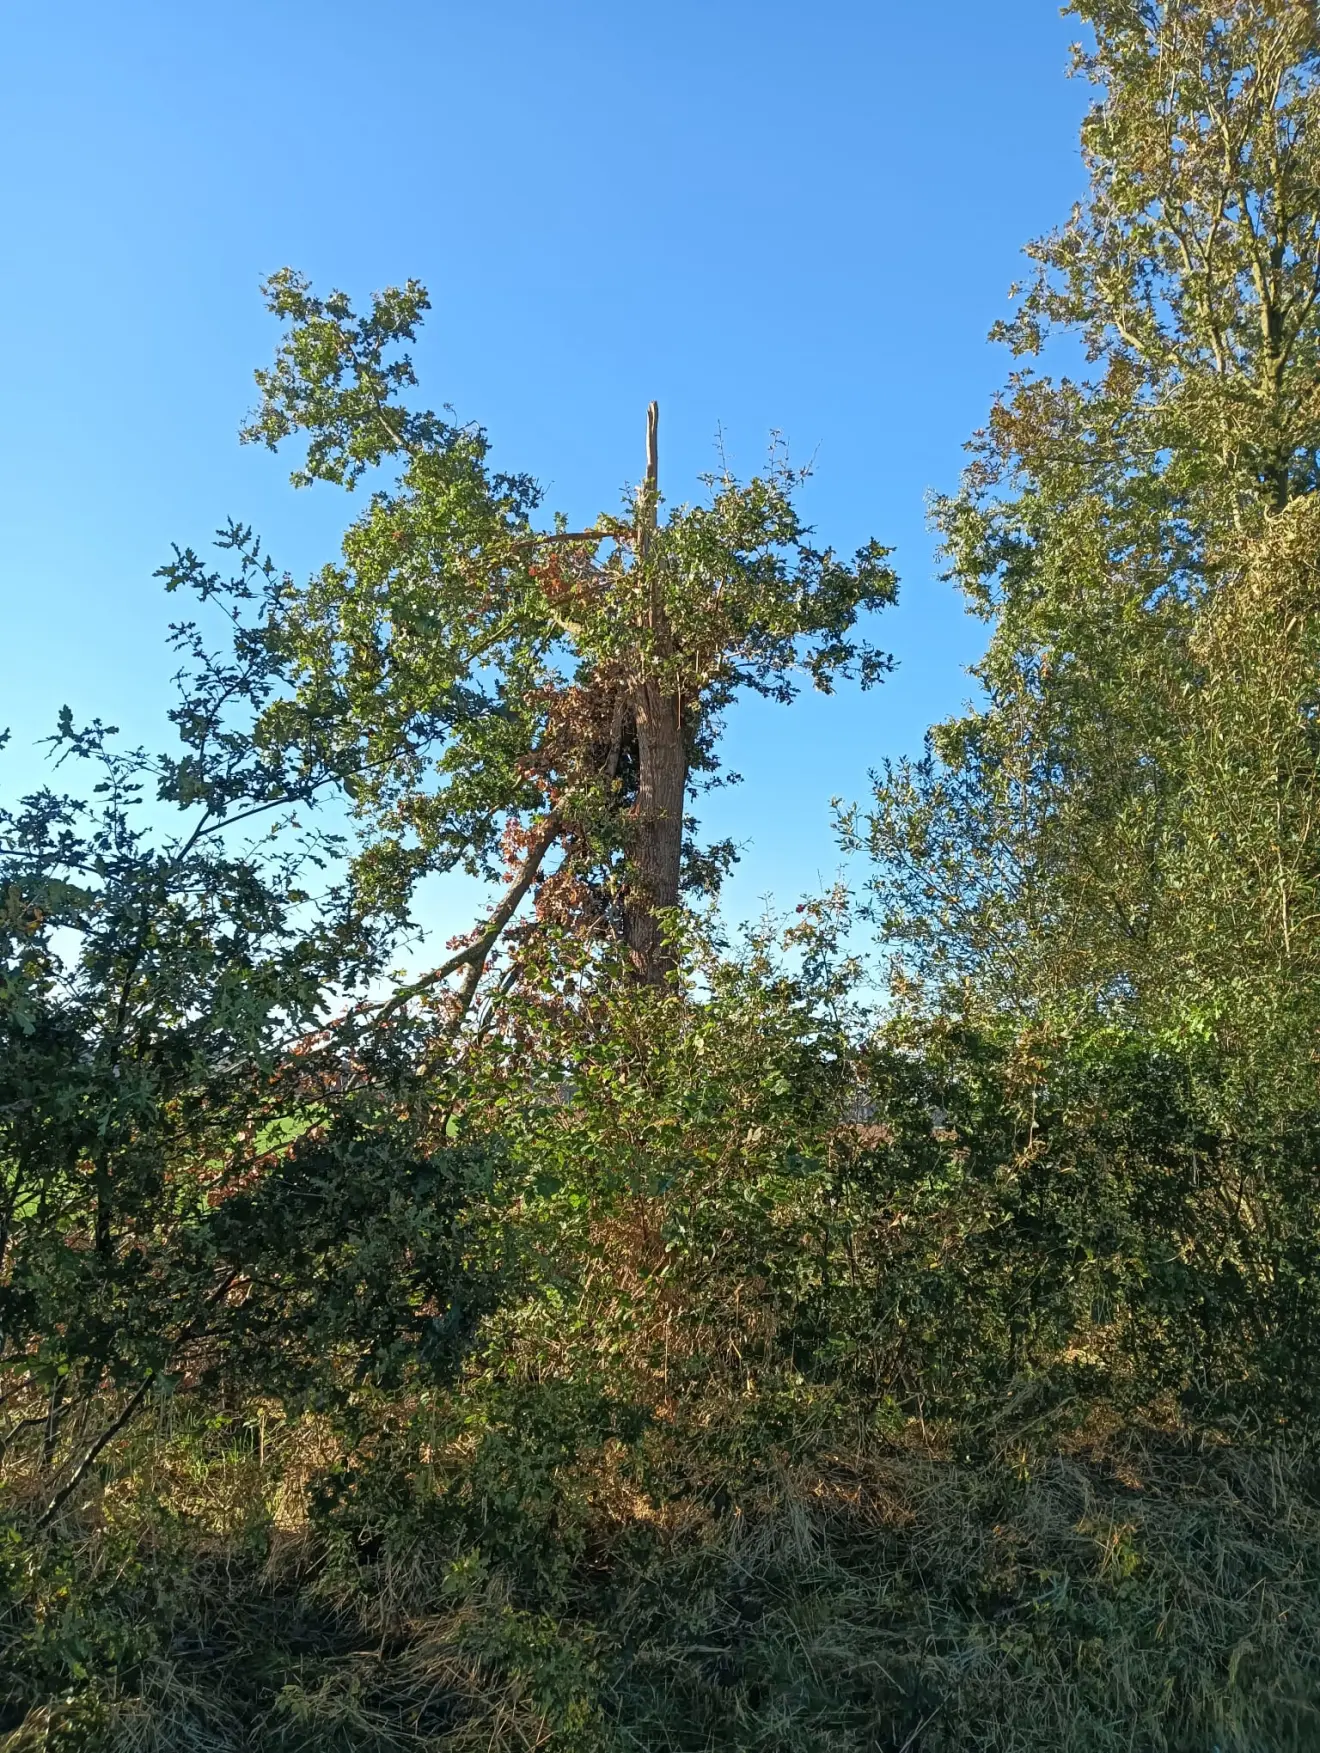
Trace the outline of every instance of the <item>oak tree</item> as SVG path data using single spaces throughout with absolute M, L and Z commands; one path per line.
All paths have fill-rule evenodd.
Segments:
M 286 269 L 267 284 L 268 305 L 287 326 L 272 367 L 257 374 L 261 400 L 245 434 L 274 448 L 298 435 L 306 446 L 294 483 L 371 484 L 370 500 L 344 536 L 341 554 L 305 584 L 288 588 L 278 630 L 297 677 L 296 696 L 271 709 L 272 735 L 297 735 L 355 773 L 351 786 L 364 838 L 357 878 L 403 910 L 423 874 L 456 867 L 508 881 L 502 902 L 432 979 L 462 971 L 458 1008 L 469 1006 L 492 948 L 528 890 L 537 889 L 539 916 L 624 942 L 638 977 L 662 980 L 673 965 L 664 922 L 687 888 L 715 885 L 732 849 L 696 845 L 687 808 L 694 783 L 715 778 L 722 716 L 742 690 L 789 702 L 803 675 L 827 692 L 840 675 L 874 683 L 890 662 L 857 632 L 858 615 L 891 603 L 897 586 L 883 547 L 871 541 L 848 562 L 814 543 L 794 500 L 804 476 L 776 451 L 765 474 L 742 483 L 727 472 L 708 480 L 705 502 L 662 509 L 656 405 L 648 410 L 646 474 L 632 501 L 581 530 L 533 523 L 541 492 L 528 476 L 493 469 L 486 433 L 410 403 L 416 376 L 407 350 L 429 301 L 417 282 L 379 294 L 360 316 L 341 292 L 317 297 L 305 279 Z

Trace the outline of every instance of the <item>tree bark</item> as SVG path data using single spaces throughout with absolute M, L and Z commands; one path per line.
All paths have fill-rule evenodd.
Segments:
M 663 942 L 658 912 L 678 905 L 684 813 L 688 765 L 679 698 L 652 680 L 642 680 L 634 690 L 632 704 L 638 747 L 638 789 L 633 815 L 629 891 L 625 906 L 625 939 L 639 977 L 650 982 L 663 981 L 675 963 Z
M 681 697 L 672 684 L 657 680 L 654 668 L 668 666 L 673 657 L 673 642 L 659 580 L 654 571 L 652 549 L 658 509 L 658 404 L 652 401 L 647 410 L 647 463 L 645 481 L 639 496 L 637 557 L 647 582 L 647 625 L 641 645 L 645 654 L 643 672 L 633 686 L 630 703 L 637 736 L 638 784 L 632 823 L 629 882 L 624 911 L 625 940 L 638 976 L 645 981 L 659 983 L 673 970 L 674 958 L 663 942 L 659 912 L 678 906 L 688 756 L 682 721 Z

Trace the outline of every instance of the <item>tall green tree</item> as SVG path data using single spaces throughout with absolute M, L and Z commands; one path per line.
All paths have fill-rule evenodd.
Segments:
M 379 295 L 360 317 L 340 292 L 320 299 L 300 276 L 285 270 L 267 285 L 268 304 L 288 326 L 272 369 L 257 373 L 262 399 L 245 435 L 274 447 L 300 435 L 307 450 L 294 482 L 372 483 L 369 503 L 345 536 L 341 556 L 284 598 L 280 628 L 297 677 L 296 697 L 273 709 L 271 722 L 354 769 L 352 788 L 365 840 L 357 876 L 402 909 L 422 873 L 456 866 L 510 883 L 504 901 L 464 946 L 459 1006 L 470 1003 L 491 948 L 524 894 L 537 885 L 541 913 L 623 940 L 642 979 L 662 979 L 671 965 L 662 924 L 686 886 L 715 883 L 730 848 L 698 849 L 686 810 L 694 779 L 715 777 L 722 716 L 743 689 L 791 701 L 801 674 L 826 691 L 841 674 L 877 681 L 889 661 L 856 633 L 857 615 L 891 602 L 896 584 L 881 546 L 870 542 L 848 563 L 812 543 L 794 500 L 803 476 L 778 455 L 765 475 L 741 484 L 728 474 L 709 480 L 707 502 L 661 512 L 657 408 L 648 411 L 646 473 L 633 502 L 582 530 L 534 526 L 540 491 L 529 477 L 492 470 L 485 432 L 412 407 L 405 397 L 416 381 L 408 352 L 428 300 L 417 282 Z
M 887 768 L 868 823 L 885 931 L 929 981 L 965 980 L 994 1004 L 1029 1012 L 1050 1005 L 1249 1033 L 1256 1020 L 1320 998 L 1310 972 L 1316 913 L 1314 599 L 1306 550 L 1320 450 L 1320 44 L 1314 7 L 1299 0 L 1081 0 L 1073 9 L 1094 34 L 1075 67 L 1099 88 L 1081 136 L 1090 189 L 1065 226 L 1028 248 L 1036 270 L 1011 319 L 997 329 L 1019 363 L 977 440 L 962 490 L 937 508 L 953 577 L 994 631 L 977 675 L 985 694 L 977 708 L 936 728 L 925 760 Z M 1088 362 L 1080 375 L 1044 373 L 1049 347 L 1062 338 Z

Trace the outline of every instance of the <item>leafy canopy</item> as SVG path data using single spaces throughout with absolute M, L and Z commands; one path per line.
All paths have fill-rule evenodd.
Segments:
M 1054 1006 L 1210 1036 L 1257 1065 L 1304 1065 L 1302 1013 L 1315 1011 L 1315 609 L 1308 547 L 1317 481 L 1320 344 L 1320 38 L 1312 5 L 1221 0 L 1085 0 L 1074 9 L 1096 37 L 1076 68 L 1100 88 L 1081 136 L 1091 187 L 1065 226 L 1029 247 L 1036 271 L 1012 319 L 997 329 L 1019 363 L 980 434 L 961 491 L 936 509 L 953 576 L 994 629 L 978 674 L 984 703 L 934 730 L 926 760 L 886 768 L 865 833 L 879 863 L 879 913 L 912 970 L 936 985 L 964 980 L 989 1004 L 1031 1014 Z M 1086 376 L 1043 374 L 1053 339 L 1081 343 Z
M 282 599 L 279 632 L 296 678 L 295 697 L 272 709 L 271 724 L 354 768 L 351 786 L 369 845 L 358 872 L 401 908 L 422 872 L 458 866 L 488 877 L 526 849 L 529 825 L 553 819 L 564 879 L 608 888 L 624 879 L 639 780 L 634 698 L 647 686 L 678 702 L 686 763 L 713 777 L 722 715 L 742 689 L 789 702 L 803 677 L 827 691 L 842 674 L 876 682 L 890 662 L 856 632 L 857 616 L 892 601 L 896 583 L 879 544 L 868 543 L 849 564 L 812 542 L 794 501 L 804 475 L 776 453 L 766 474 L 741 484 L 727 473 L 708 481 L 709 500 L 660 515 L 656 485 L 583 531 L 533 526 L 541 492 L 529 477 L 493 470 L 484 431 L 411 406 L 405 395 L 417 382 L 408 351 L 429 300 L 416 281 L 376 296 L 360 317 L 341 292 L 320 299 L 303 278 L 286 269 L 267 283 L 268 306 L 288 326 L 272 367 L 257 374 L 262 399 L 244 435 L 274 448 L 298 435 L 307 447 L 294 482 L 371 483 L 370 501 L 346 534 L 340 557 Z M 719 866 L 688 846 L 689 881 L 717 881 Z

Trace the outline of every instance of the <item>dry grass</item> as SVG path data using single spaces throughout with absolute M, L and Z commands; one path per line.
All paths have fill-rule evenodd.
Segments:
M 1320 1747 L 1320 1455 L 1306 1440 L 1256 1447 L 1102 1424 L 1041 1449 L 999 1432 L 998 1452 L 970 1462 L 949 1442 L 838 1442 L 807 1418 L 793 1440 L 743 1448 L 732 1408 L 653 1427 L 638 1447 L 596 1441 L 555 1471 L 546 1540 L 577 1538 L 577 1560 L 544 1589 L 502 1560 L 499 1526 L 518 1527 L 516 1500 L 496 1519 L 497 1475 L 487 1472 L 469 1524 L 337 1553 L 294 1507 L 335 1446 L 325 1426 L 267 1424 L 260 1445 L 184 1443 L 178 1432 L 144 1436 L 84 1530 L 77 1564 L 109 1614 L 151 1601 L 162 1631 L 149 1652 L 31 1704 L 0 1749 L 86 1747 L 116 1753 L 444 1749 L 769 1753 L 1055 1753 L 1061 1749 L 1116 1753 L 1287 1753 Z M 413 1478 L 421 1506 L 447 1488 L 445 1470 L 419 1458 Z M 140 1582 L 117 1598 L 113 1567 L 125 1571 L 132 1535 Z
M 697 1545 L 673 1553 L 671 1571 L 638 1577 L 629 1602 L 638 1622 L 654 1629 L 614 1681 L 627 1745 L 650 1749 L 912 1749 L 1014 1753 L 1051 1749 L 1300 1749 L 1320 1746 L 1320 1527 L 1310 1451 L 1176 1453 L 1130 1437 L 1117 1455 L 1042 1456 L 1030 1466 L 968 1465 L 913 1454 L 835 1457 L 785 1479 L 777 1500 L 732 1512 Z

